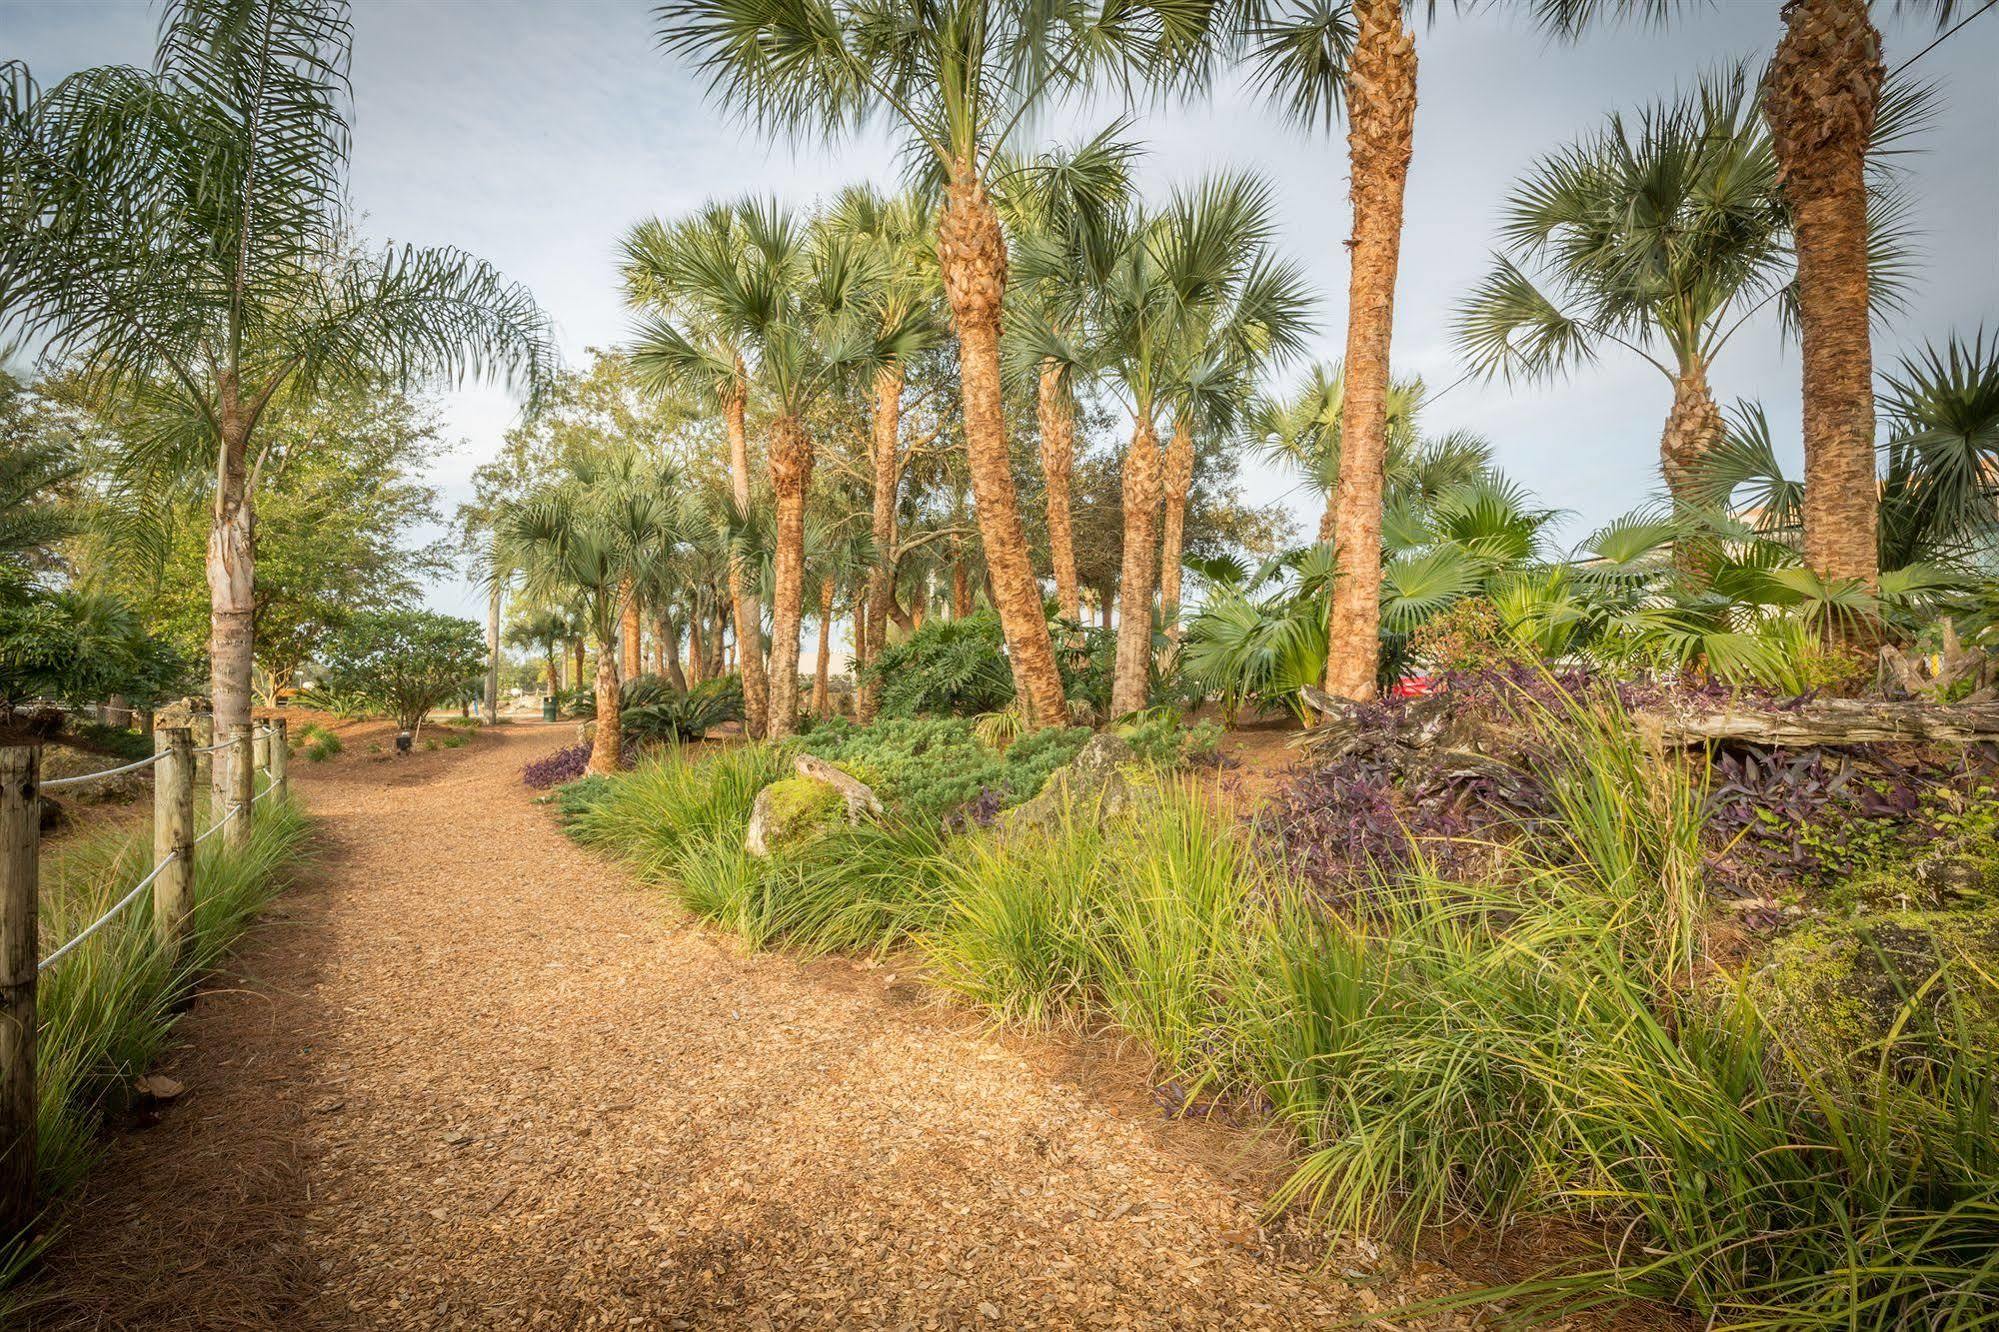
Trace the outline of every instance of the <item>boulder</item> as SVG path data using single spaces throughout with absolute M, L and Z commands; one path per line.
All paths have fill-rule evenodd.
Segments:
M 1124 739 L 1106 731 L 1093 736 L 1069 762 L 1049 775 L 1039 794 L 1000 816 L 999 825 L 1003 833 L 1031 830 L 1050 831 L 1060 827 L 1067 818 L 1078 815 L 1106 821 L 1136 805 L 1151 788 L 1133 780 L 1132 774 L 1140 765 L 1136 753 Z
M 798 755 L 794 764 L 796 775 L 769 784 L 755 797 L 744 843 L 751 855 L 765 856 L 780 849 L 809 842 L 843 820 L 851 825 L 882 817 L 884 809 L 871 788 L 829 762 L 809 755 Z
M 1968 911 L 1895 911 L 1843 920 L 1816 920 L 1803 925 L 1776 942 L 1766 962 L 1749 979 L 1752 997 L 1791 1046 L 1809 1061 L 1851 1060 L 1863 1068 L 1879 1060 L 1882 1041 L 1901 1023 L 1898 1041 L 1912 1055 L 1956 1039 L 1959 1016 L 1973 1027 L 1968 1038 L 1984 1043 L 1999 1034 L 1999 992 L 1985 978 L 1999 973 L 1999 908 Z

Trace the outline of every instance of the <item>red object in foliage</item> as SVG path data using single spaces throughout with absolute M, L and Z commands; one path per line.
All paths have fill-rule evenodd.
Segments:
M 1440 686 L 1440 682 L 1434 677 L 1426 676 L 1406 676 L 1399 679 L 1391 689 L 1391 697 L 1406 699 L 1427 697 L 1436 692 Z

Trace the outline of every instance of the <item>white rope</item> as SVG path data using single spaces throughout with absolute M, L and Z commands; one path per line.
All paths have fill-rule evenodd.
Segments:
M 159 761 L 169 751 L 162 751 L 149 757 L 111 769 L 41 782 L 42 789 L 47 790 L 81 784 L 145 768 Z
M 266 786 L 264 790 L 253 797 L 252 804 L 262 800 L 275 792 L 277 788 L 275 783 L 271 783 Z
M 42 959 L 38 965 L 38 970 L 46 970 L 93 935 L 132 903 L 177 857 L 177 853 L 170 852 L 122 899 L 83 931 Z
M 196 754 L 206 754 L 218 752 L 231 747 L 235 743 L 231 740 L 224 740 L 205 747 L 196 748 L 192 752 Z
M 242 807 L 233 805 L 224 818 L 213 823 L 209 828 L 194 839 L 192 845 L 198 845 L 219 831 L 242 812 Z

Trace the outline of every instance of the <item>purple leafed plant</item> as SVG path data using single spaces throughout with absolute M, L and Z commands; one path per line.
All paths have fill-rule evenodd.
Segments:
M 587 742 L 581 742 L 557 750 L 543 758 L 525 765 L 522 770 L 522 780 L 528 787 L 540 790 L 549 789 L 580 778 L 587 772 L 592 745 Z M 634 765 L 634 755 L 628 746 L 622 756 L 621 766 L 628 769 Z

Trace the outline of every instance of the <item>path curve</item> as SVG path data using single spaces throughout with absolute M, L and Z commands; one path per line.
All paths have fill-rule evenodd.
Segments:
M 1318 1250 L 1256 1225 L 1271 1158 L 1239 1134 L 1160 1119 L 1127 1061 L 1119 1094 L 1074 1046 L 997 1036 L 887 969 L 742 954 L 564 838 L 517 781 L 520 765 L 568 739 L 568 728 L 501 727 L 465 750 L 297 769 L 320 830 L 320 862 L 187 1015 L 170 1069 L 189 1089 L 159 1126 L 117 1136 L 36 1288 L 36 1326 L 55 1328 L 1316 1328 L 1378 1305 L 1371 1293 L 1316 1274 Z

